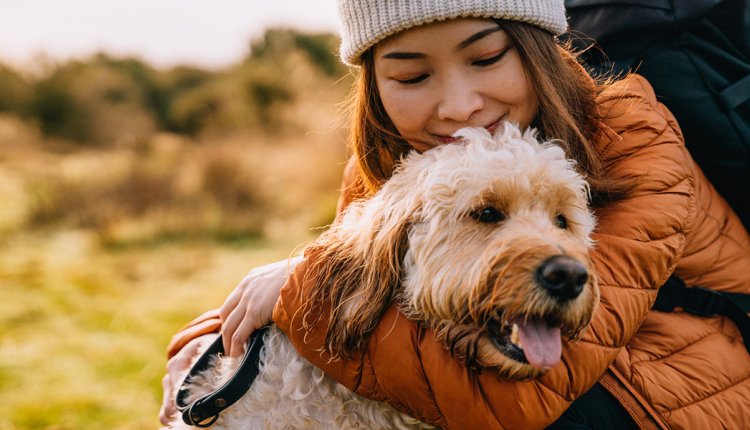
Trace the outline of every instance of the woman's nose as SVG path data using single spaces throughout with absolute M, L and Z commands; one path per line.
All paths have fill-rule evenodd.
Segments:
M 484 108 L 484 100 L 480 93 L 474 90 L 471 86 L 466 83 L 450 83 L 452 84 L 446 85 L 439 105 L 437 114 L 439 119 L 444 121 L 467 122 L 474 113 Z

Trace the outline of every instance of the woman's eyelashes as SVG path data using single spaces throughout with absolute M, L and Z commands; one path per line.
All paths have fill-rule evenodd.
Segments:
M 413 78 L 405 79 L 394 79 L 399 83 L 407 85 L 411 85 L 416 84 L 425 80 L 428 76 L 427 74 L 423 74 Z
M 492 57 L 480 59 L 473 62 L 472 61 L 472 65 L 482 67 L 486 67 L 492 65 L 496 63 L 507 53 L 508 49 L 505 49 L 500 52 Z

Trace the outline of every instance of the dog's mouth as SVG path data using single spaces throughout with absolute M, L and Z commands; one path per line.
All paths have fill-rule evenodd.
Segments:
M 545 371 L 551 368 L 560 361 L 562 348 L 561 329 L 558 323 L 551 318 L 527 317 L 511 319 L 508 323 L 503 323 L 499 320 L 493 319 L 487 322 L 487 331 L 495 347 L 503 354 L 513 360 L 530 365 L 537 369 Z

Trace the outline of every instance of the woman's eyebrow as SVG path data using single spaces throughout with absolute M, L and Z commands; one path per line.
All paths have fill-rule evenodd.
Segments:
M 499 25 L 495 27 L 489 28 L 478 32 L 469 37 L 457 45 L 457 50 L 461 50 L 467 47 L 473 43 L 491 34 L 503 30 Z
M 390 52 L 385 54 L 380 58 L 389 59 L 420 59 L 425 58 L 425 54 L 416 52 Z

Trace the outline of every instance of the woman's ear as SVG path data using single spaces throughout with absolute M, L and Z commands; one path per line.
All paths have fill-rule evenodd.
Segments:
M 363 349 L 368 337 L 398 292 L 403 276 L 403 262 L 408 246 L 409 225 L 418 209 L 413 190 L 398 190 L 390 181 L 370 200 L 352 203 L 338 223 L 320 237 L 314 245 L 315 260 L 309 262 L 308 273 L 311 277 L 306 282 L 311 288 L 304 316 L 307 327 L 311 327 L 321 317 L 324 310 L 330 309 L 326 338 L 327 350 L 334 357 L 341 356 L 350 357 L 351 352 Z

